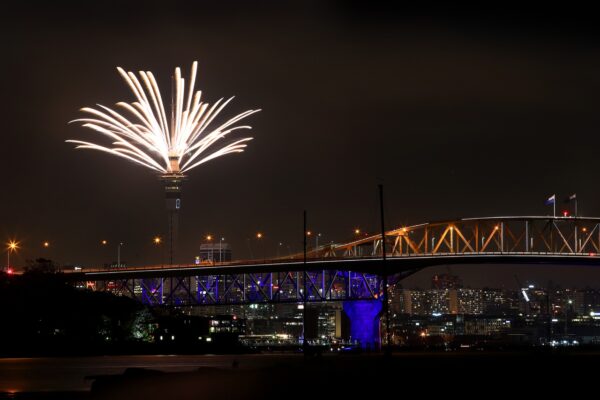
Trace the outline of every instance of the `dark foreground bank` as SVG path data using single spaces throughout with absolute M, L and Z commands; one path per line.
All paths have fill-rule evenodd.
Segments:
M 600 352 L 568 352 L 487 353 L 481 352 L 414 353 L 398 354 L 389 359 L 376 355 L 347 355 L 319 356 L 306 359 L 301 356 L 278 355 L 218 356 L 168 356 L 96 357 L 85 359 L 53 359 L 3 360 L 0 364 L 0 385 L 5 397 L 17 398 L 112 399 L 143 399 L 160 397 L 176 399 L 291 399 L 312 397 L 341 399 L 361 396 L 390 398 L 412 394 L 428 397 L 432 395 L 447 395 L 474 398 L 495 394 L 503 396 L 550 396 L 560 390 L 568 390 L 575 395 L 579 388 L 588 387 L 597 377 L 595 366 L 600 359 Z M 10 390 L 11 378 L 15 386 Z

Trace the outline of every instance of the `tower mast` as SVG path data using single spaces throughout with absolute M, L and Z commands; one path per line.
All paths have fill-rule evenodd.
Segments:
M 160 177 L 164 184 L 165 192 L 166 207 L 168 215 L 168 233 L 169 259 L 170 265 L 173 265 L 177 247 L 177 242 L 179 222 L 179 211 L 181 207 L 181 195 L 182 183 L 187 177 L 179 172 L 175 173 L 169 173 L 165 174 Z

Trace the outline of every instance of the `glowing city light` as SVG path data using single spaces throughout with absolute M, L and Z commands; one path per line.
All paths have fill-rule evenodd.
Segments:
M 75 120 L 70 122 L 80 122 L 84 127 L 92 129 L 111 140 L 113 145 L 108 146 L 77 140 L 66 140 L 76 144 L 76 149 L 91 149 L 109 153 L 129 160 L 163 174 L 182 174 L 208 161 L 227 154 L 242 152 L 252 137 L 243 138 L 226 145 L 215 151 L 210 151 L 214 144 L 236 130 L 252 128 L 246 125 L 235 125 L 235 123 L 261 110 L 249 110 L 239 114 L 213 129 L 211 123 L 231 101 L 235 97 L 231 97 L 224 102 L 222 98 L 212 105 L 201 101 L 201 91 L 194 91 L 197 69 L 197 62 L 193 62 L 189 84 L 187 88 L 179 67 L 175 68 L 173 100 L 170 113 L 166 112 L 158 85 L 151 71 L 139 71 L 140 80 L 133 72 L 127 72 L 118 66 L 117 70 L 134 94 L 136 101 L 130 103 L 120 102 L 115 105 L 124 111 L 118 112 L 111 108 L 99 104 L 96 108 L 85 107 L 80 110 L 92 116 Z
M 7 243 L 7 248 L 8 252 L 14 252 L 19 249 L 19 244 L 17 241 L 11 240 Z

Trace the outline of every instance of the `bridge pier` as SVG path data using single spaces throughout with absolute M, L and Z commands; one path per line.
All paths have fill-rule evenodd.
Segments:
M 380 317 L 382 309 L 382 302 L 378 300 L 357 300 L 353 301 L 343 301 L 343 309 L 350 321 L 350 338 L 352 341 L 357 340 L 362 348 L 366 350 L 374 350 L 379 349 L 381 341 L 380 336 Z

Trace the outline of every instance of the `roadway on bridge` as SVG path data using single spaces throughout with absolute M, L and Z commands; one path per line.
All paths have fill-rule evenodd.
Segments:
M 206 276 L 210 275 L 281 272 L 310 270 L 338 270 L 360 272 L 381 275 L 385 273 L 392 275 L 434 266 L 451 265 L 495 264 L 528 265 L 534 264 L 596 266 L 600 265 L 600 256 L 594 253 L 585 254 L 504 252 L 492 252 L 490 253 L 468 253 L 458 254 L 454 253 L 429 255 L 425 254 L 396 256 L 389 255 L 384 263 L 381 257 L 335 258 L 311 259 L 306 261 L 306 265 L 300 260 L 244 263 L 224 263 L 220 265 L 208 266 L 202 266 L 192 265 L 140 267 L 108 270 L 76 271 L 65 273 L 70 281 L 81 281 L 157 277 Z

